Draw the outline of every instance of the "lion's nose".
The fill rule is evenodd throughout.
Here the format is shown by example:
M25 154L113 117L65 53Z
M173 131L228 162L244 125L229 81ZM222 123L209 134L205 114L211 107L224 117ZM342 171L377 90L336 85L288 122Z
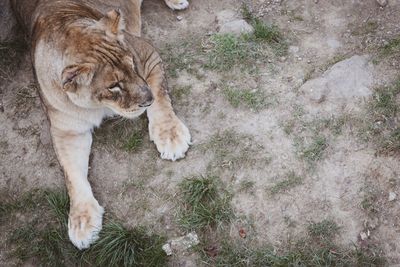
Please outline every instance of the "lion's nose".
M153 103L154 99L153 94L151 92L150 88L146 86L144 86L141 89L143 93L144 92L143 98L143 102L140 104L138 105L141 107L147 107L151 105Z

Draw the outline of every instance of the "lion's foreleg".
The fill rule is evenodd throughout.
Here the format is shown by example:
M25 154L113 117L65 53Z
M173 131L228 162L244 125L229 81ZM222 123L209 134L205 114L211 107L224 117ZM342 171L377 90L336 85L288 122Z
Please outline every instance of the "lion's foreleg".
M173 110L170 98L168 92L167 85L161 62L159 64L152 68L152 72L148 76L146 80L150 87L154 98L154 102L147 110L147 114L149 121L149 131L150 139L155 143L157 148L160 153L162 158L174 161L180 158L185 157L185 153L188 149L191 142L191 137L188 129L179 118L178 118Z
M65 179L70 199L70 210L68 222L68 232L70 239L74 245L80 249L86 248L97 239L99 231L101 230L102 222L103 209L94 197L89 183L87 179L89 157L92 140L91 132L78 133L73 131L60 130L52 125L51 131L53 142L59 161L63 168L65 173Z
M123 3L125 4L123 5L127 5L126 12L127 13L123 15L126 17L125 23L126 21L126 30L130 33L136 36L141 36L141 7L142 1L140 0L131 0Z

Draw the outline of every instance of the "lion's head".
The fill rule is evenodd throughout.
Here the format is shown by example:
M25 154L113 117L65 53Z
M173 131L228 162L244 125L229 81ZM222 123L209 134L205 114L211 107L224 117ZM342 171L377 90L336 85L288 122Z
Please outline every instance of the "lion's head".
M95 108L108 107L118 114L125 117L132 118L137 116L144 112L148 106L152 104L153 100L153 96L150 89L140 71L134 51L130 51L124 42L123 33L123 23L121 15L118 11L114 10L109 12L103 17L98 20L90 20L81 22L77 25L69 27L67 35L69 39L64 51L64 55L66 63L61 75L62 81L62 87L72 102L79 106L86 108Z

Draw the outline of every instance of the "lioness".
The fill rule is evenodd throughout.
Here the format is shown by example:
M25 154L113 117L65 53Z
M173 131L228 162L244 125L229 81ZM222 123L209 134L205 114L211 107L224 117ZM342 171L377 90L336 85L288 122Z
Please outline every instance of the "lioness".
M99 126L104 118L115 114L128 118L134 118L147 111L150 138L155 144L162 158L174 161L185 156L191 140L189 130L174 113L168 93L167 85L160 57L153 47L140 37L140 12L141 0L123 0L117 1L93 0L11 0L14 11L31 39L32 58L36 77L40 87L40 95L50 122L50 127L53 145L60 163L64 171L70 202L68 229L69 238L78 249L88 248L97 238L102 226L103 209L94 197L87 178L93 128ZM187 0L165 0L171 8L183 8L187 6Z

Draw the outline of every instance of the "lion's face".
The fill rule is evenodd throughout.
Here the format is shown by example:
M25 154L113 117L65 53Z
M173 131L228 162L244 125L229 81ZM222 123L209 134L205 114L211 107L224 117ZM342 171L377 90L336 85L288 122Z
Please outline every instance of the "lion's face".
M134 117L141 114L146 108L152 104L153 100L153 96L150 89L142 77L136 73L135 66L131 58L125 58L124 66L120 68L114 68L110 65L102 65L98 71L98 75L94 77L92 84L93 96L94 100L110 108L119 114L126 117Z
M62 73L62 85L68 96L76 105L87 108L95 108L108 107L118 114L125 117L132 118L137 116L144 112L153 102L153 96L149 87L144 79L140 74L135 61L134 56L125 46L119 32L120 29L116 28L114 32L110 30L108 23L112 25L118 25L112 22L117 19L119 21L119 13L114 13L109 14L97 24L83 30L79 29L71 33L78 41L71 44L68 48L68 53L74 56L69 60L77 63L66 66Z

